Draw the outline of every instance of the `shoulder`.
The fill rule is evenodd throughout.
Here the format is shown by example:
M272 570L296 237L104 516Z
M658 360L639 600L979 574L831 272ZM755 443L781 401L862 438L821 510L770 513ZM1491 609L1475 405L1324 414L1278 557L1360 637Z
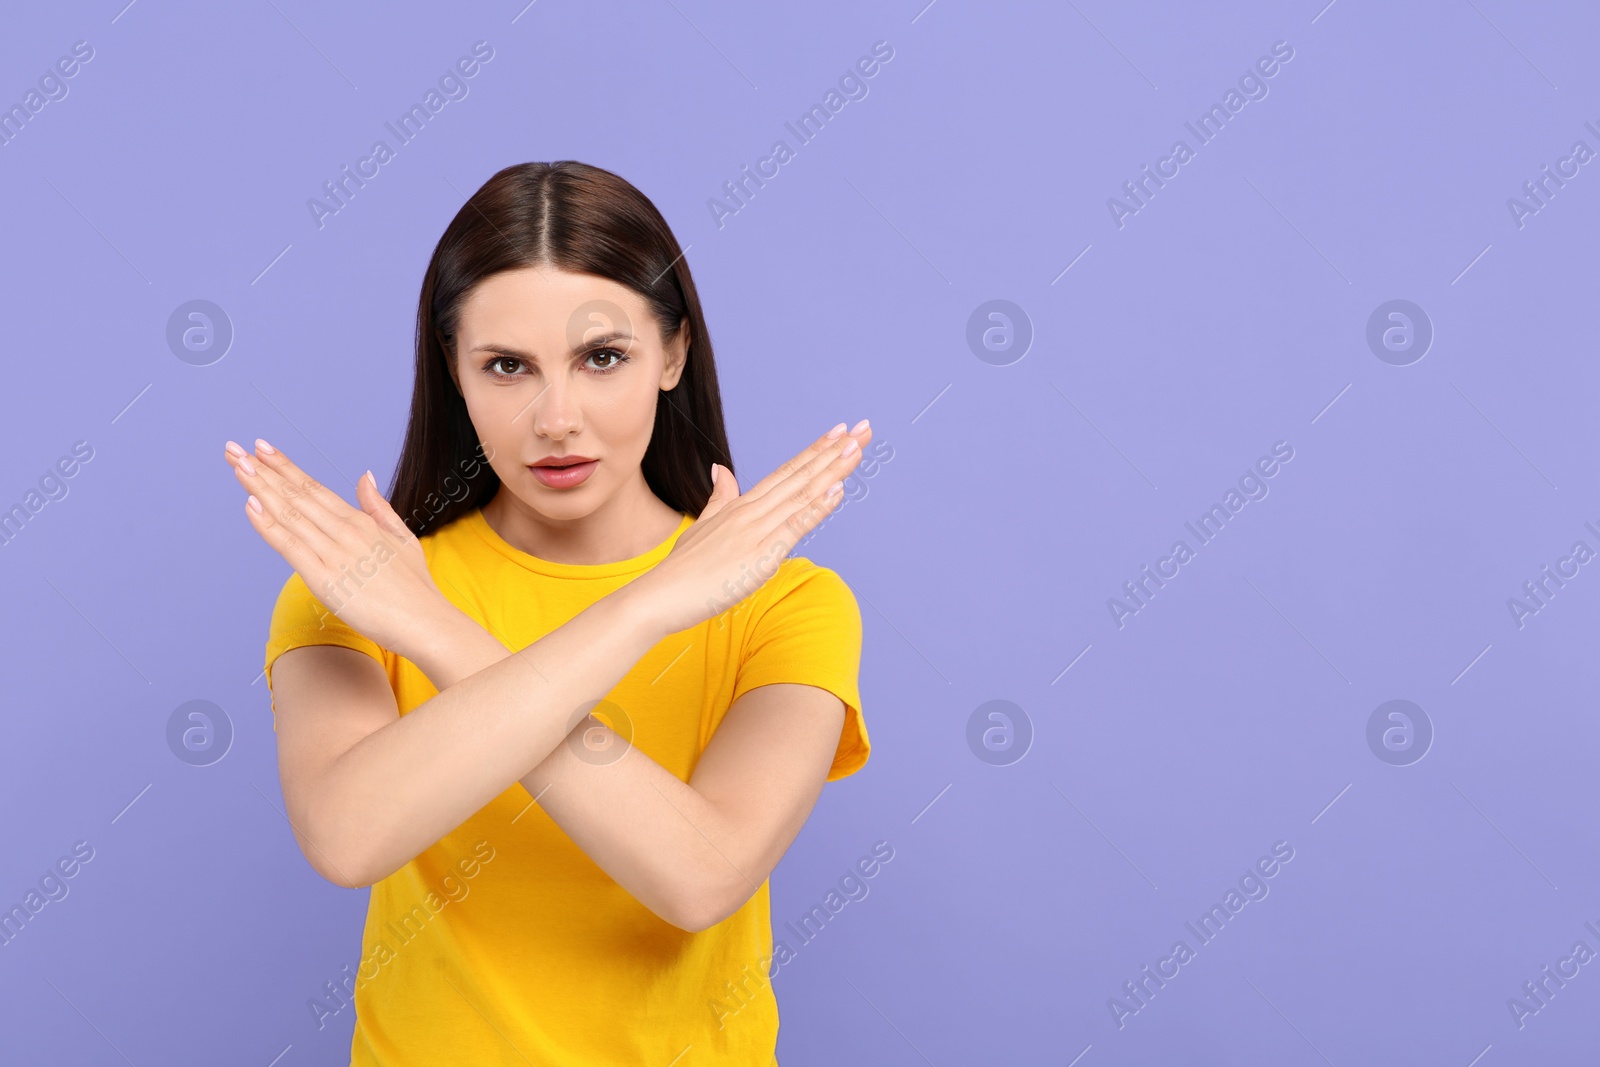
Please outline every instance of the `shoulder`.
M802 556L785 559L771 578L751 598L754 615L743 636L733 700L762 685L792 683L813 686L837 696L845 706L845 719L827 780L832 781L852 773L865 763L871 746L861 711L859 675L862 646L862 624L854 593L839 574Z
M838 573L805 557L788 557L781 562L776 573L763 588L769 604L775 604L789 599L847 601L853 605L855 601L853 591Z
M311 591L298 571L292 571L281 587L274 605L272 620L272 630L305 626L309 621L313 626L328 610Z
M781 562L775 574L751 597L752 625L758 630L782 627L797 623L833 631L860 632L860 608L852 589L839 574L804 557L788 557Z
M276 642L292 638L299 638L336 629L348 629L330 609L312 592L299 572L292 572L281 587L274 605L269 630L269 641ZM311 641L302 641L298 643L316 643Z
M273 609L266 643L265 666L269 668L278 655L292 648L316 644L338 645L363 652L383 662L386 654L381 647L345 623L314 595L298 572L292 572L281 587Z

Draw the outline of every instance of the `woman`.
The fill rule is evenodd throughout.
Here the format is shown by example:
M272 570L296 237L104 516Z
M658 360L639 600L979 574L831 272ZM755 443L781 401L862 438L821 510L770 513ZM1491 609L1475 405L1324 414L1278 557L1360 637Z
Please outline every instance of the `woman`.
M777 1029L767 877L807 819L823 784L859 769L870 751L857 686L862 624L852 592L833 572L786 553L837 506L871 428L838 426L743 494L729 460L709 333L680 247L650 200L611 172L566 161L517 165L499 172L456 214L435 250L422 283L411 416L389 501L366 472L352 507L259 438L254 453L226 445L252 527L293 567L273 613L266 655L285 805L297 841L315 870L340 886L372 888L359 965L343 978L356 1010L351 1064L773 1064ZM319 1024L346 1004L332 996L311 1006Z

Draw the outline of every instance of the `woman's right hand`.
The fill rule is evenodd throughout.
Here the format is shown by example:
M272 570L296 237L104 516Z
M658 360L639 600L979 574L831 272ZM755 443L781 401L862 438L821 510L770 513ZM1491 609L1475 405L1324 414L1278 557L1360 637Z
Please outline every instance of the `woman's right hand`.
M377 644L419 663L422 649L462 613L440 591L431 574L420 542L386 500L368 471L357 483L356 507L300 469L286 454L257 438L258 452L253 456L232 440L226 443L225 458L250 496L243 512L262 539L300 575L308 589L330 613Z
M786 555L843 501L842 480L855 469L873 433L864 419L858 431L844 432L843 424L818 439L742 495L731 471L714 464L715 480L710 498L696 521L678 537L667 557L627 587L630 595L646 597L647 610L666 634L680 632L730 609L774 576Z

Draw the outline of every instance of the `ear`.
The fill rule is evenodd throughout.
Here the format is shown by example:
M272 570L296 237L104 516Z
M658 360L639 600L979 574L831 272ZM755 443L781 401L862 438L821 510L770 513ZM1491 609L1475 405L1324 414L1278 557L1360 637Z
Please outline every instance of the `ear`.
M692 341L689 321L685 317L680 323L677 333L665 349L665 363L660 384L661 391L670 391L677 385L686 366L688 350Z

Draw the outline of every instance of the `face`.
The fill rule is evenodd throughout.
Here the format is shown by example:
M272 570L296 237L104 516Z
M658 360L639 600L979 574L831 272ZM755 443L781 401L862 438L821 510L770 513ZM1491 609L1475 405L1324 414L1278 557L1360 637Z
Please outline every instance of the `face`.
M463 302L456 338L457 354L452 371L486 454L506 490L530 510L556 521L582 518L621 494L649 493L640 466L652 433L659 391L673 389L682 373L688 341L686 328L669 344L663 344L658 323L642 298L629 288L597 276L541 267L502 272L482 280ZM557 457L586 460L564 471L534 465Z

